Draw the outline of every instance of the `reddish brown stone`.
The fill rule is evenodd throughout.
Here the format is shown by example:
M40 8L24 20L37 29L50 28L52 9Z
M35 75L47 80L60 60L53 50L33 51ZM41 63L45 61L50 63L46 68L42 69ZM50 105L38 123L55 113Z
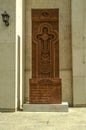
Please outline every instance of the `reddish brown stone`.
M47 78L49 79L38 78L38 80L36 77L35 79L31 79L30 82L30 87L31 85L30 90L30 103L35 104L33 103L37 103L40 104L38 103L45 104L47 103L48 105L49 103L52 104L61 103L61 79L56 78L56 79Z
M59 10L57 9L33 9L32 12L32 78L30 81L30 103L50 103L54 104L57 103L61 103L61 83L61 79L59 79Z

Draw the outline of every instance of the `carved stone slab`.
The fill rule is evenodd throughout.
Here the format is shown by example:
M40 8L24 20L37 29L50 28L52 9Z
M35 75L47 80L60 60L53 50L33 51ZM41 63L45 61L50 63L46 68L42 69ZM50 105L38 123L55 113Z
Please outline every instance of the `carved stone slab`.
M32 77L34 78L38 77L40 78L59 77L59 10L57 9L49 9L39 10L36 9L32 10Z
M32 78L30 81L30 103L61 103L61 81L59 78L59 10L57 9L33 9L32 12Z

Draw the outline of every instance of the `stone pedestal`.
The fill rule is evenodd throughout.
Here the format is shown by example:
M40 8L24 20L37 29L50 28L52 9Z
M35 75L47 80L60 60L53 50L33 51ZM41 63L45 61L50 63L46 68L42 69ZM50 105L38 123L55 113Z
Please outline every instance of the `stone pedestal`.
M66 102L64 102L60 104L24 104L23 107L23 111L30 112L68 112L68 103Z

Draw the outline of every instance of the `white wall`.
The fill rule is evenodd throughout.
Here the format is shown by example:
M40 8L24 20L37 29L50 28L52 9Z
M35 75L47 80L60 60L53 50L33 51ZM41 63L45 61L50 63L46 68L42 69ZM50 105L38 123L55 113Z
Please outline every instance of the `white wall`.
M15 42L16 44L15 38L16 40L15 35L15 6L16 8L15 4L15 0L0 0L0 110L4 109L3 110L3 111L6 110L12 110L12 111L16 109L16 99L15 101L16 97L14 96L16 96L15 91ZM10 15L9 25L7 28L4 24L2 20L1 12L2 13L6 10L9 15Z
M72 0L71 4L72 6L72 23L71 21L72 25L72 55L73 71L73 102L74 106L85 106L86 104L86 0Z

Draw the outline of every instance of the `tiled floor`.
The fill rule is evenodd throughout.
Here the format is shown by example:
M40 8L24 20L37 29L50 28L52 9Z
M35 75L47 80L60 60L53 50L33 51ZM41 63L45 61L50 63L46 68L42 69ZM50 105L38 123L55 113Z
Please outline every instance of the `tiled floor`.
M86 108L69 108L69 112L65 113L67 112L61 112L63 113L59 112L22 112L6 113L0 113L0 130L86 130Z

